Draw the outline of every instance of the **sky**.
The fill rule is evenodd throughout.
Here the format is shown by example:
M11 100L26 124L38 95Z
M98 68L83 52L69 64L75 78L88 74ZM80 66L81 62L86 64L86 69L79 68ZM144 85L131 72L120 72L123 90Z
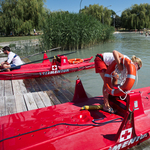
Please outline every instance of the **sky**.
M85 6L93 5L96 4L103 5L103 7L108 7L108 9L113 9L111 10L115 11L118 16L121 16L121 13L128 8L129 8L133 5L136 4L140 5L139 4L147 3L150 4L150 0L47 0L46 4L45 2L45 7L49 9L51 10L49 11L56 11L60 10L65 11L69 11L71 13L78 13L80 9L80 5L82 10Z

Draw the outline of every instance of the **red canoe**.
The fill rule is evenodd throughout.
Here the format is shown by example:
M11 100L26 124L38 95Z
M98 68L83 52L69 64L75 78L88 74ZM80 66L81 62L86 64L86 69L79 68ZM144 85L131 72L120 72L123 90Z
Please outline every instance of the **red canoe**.
M111 114L102 110L80 110L85 105L98 105L103 103L103 96L88 98L80 80L78 78L76 81L75 93L72 102L62 104L39 109L0 117L0 150L9 150L11 149L16 150L20 149L27 150L41 150L39 149L48 150L125 150L134 146L150 138L150 122L149 124L150 116L150 105L149 101L150 97L150 87L142 88L134 90L128 95L126 100L122 101L117 97L110 97L109 99L112 106L114 108L117 110L117 114Z
M90 61L93 57L93 56L89 58L81 59L82 61L78 63L74 64L69 63L67 56L59 56L59 59L53 59L53 61L51 62L46 58L48 58L46 54L45 52L43 58L48 60L44 60L42 61L44 62L40 63L29 64L21 66L21 69L16 69L9 72L0 72L0 80L6 80L23 79L32 78L41 77L57 75L69 73L82 70L94 68L95 67L94 62L90 62Z

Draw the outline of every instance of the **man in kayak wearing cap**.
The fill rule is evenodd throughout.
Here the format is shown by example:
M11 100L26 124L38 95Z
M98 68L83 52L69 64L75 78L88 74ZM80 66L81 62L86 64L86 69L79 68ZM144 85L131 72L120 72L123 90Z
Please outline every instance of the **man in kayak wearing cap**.
M23 63L20 58L19 56L12 52L11 52L9 47L7 46L6 46L2 48L5 55L6 53L8 55L8 59L4 62L1 63L1 68L3 69L7 69L5 70L8 71L15 69L20 69L20 67L22 67L17 65L22 65ZM6 68L10 68L10 69L8 69ZM12 67L12 69L11 68Z

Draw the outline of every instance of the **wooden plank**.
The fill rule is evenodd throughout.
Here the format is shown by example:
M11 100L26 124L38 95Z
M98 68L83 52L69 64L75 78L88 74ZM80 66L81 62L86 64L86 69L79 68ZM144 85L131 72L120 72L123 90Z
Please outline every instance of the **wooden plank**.
M58 77L62 79L62 83L66 89L67 87L69 91L74 95L74 92L75 88L73 83L68 79L63 76L65 75L61 75ZM75 81L74 82L75 84Z
M5 93L4 88L4 80L0 80L0 96L4 96L4 91Z
M19 84L22 94L28 93L27 92L27 90L24 83L22 79L21 80L17 80Z
M55 76L55 81L56 79L58 83L59 82L58 84L54 84L54 86L60 90L65 96L68 100L68 101L72 101L74 94L69 91L70 86L67 85L66 87L65 83L67 82L63 82L65 81L61 78L59 77L61 76L57 76L56 78Z
M42 91L47 91L48 89L46 85L43 81L42 78L37 78L35 79L38 84L40 87Z
M19 112L27 111L27 109L24 99L23 95L22 94L20 95L15 95L16 107L17 114Z
M48 81L44 79L48 77L44 77L42 78L37 78L36 77L35 82L37 82L38 85L42 91L46 91L46 92L48 96L51 100L52 105L55 104L53 105L61 104L61 103L56 96L53 91L55 91L55 87L54 89L53 85L52 85L47 82Z
M50 97L51 101L54 105L61 104L61 103L58 99L53 92L54 91L49 90L47 91L46 92L49 97Z
M8 96L13 95L12 84L11 80L5 80L4 88L5 90L5 94L3 95Z
M30 79L24 79L23 82L26 88L28 93L31 92L36 92L34 88L31 83Z
M32 95L35 101L38 108L42 108L47 106L43 103L43 102L39 94L38 93L40 92L36 92L32 93Z
M59 75L59 77L63 79L64 81L65 79L65 82L70 84L72 82L70 80L64 77L64 75Z
M5 96L5 100L6 110L6 115L17 113L16 106L15 99L14 95L10 95L12 96Z
M53 91L54 93L61 103L64 103L69 102L67 98L63 95L64 94L60 92L59 89L56 89Z
M52 104L51 100L48 96L46 92L38 92L38 93L40 96L46 107L51 106L52 106Z
M67 93L68 94L66 91L62 91L61 88L62 84L61 86L59 79L55 76L54 77L50 77L44 78L48 81L46 81L49 85L50 83L52 87L55 88L54 91L53 91L56 96L61 102L61 103L65 103L70 101L70 94L68 97Z
M30 110L37 109L37 106L31 93L27 93L23 95L27 106L27 109Z
M19 82L16 80L12 80L12 84L13 90L14 95L21 95L22 93Z
M69 102L67 98L65 97L63 93L60 92L58 88L55 88L57 87L53 84L52 83L49 78L50 77L46 77L41 79L43 80L43 81L49 90L52 90L55 95L57 98L57 100L58 98L60 102L63 103Z
M4 96L0 96L0 116L5 116L6 115L6 111L5 106Z
M52 84L54 84L57 88L61 86L61 83L58 77L59 76L51 76L49 77L48 77Z
M35 91L42 91L39 85L35 79L29 79L30 83L31 85L32 83L32 87L33 87Z
M60 75L59 78L62 78L62 83L64 86L65 89L66 87L74 96L75 87L73 83L62 75ZM94 97L92 96L88 93L86 91L87 96L90 97ZM74 83L76 82L75 80ZM69 88L67 88L67 87L68 87Z
M42 78L37 78L35 79L38 84L39 85L41 90L43 91L47 91L46 92L48 96L51 100L51 104L54 105L52 104L58 105L56 104L61 104L61 103L58 99L55 93L53 92L56 91L55 87L52 87L54 86L50 84L47 82L48 81L44 79L48 77L44 77Z

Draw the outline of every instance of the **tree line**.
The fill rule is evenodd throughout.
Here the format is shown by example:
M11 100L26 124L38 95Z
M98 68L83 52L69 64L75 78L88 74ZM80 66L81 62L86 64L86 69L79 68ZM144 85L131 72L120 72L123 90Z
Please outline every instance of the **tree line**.
M94 16L96 18L102 23L104 24L111 25L112 20L111 16L112 14L112 10L111 10L106 7L101 6L103 5L99 6L98 4L93 4L95 5L89 5L89 7L85 6L84 9L80 10L80 13L82 13Z
M113 10L108 9L108 7L104 7L97 4L86 6L77 13L70 13L67 11L60 11L52 12L48 9L44 8L44 4L45 0L0 0L0 32L8 36L11 32L14 35L29 35L31 31L35 28L37 30L41 30L43 33L41 42L42 42L41 46L45 46L47 50L52 47L60 46L64 49L78 49L82 48L103 42L112 38L112 34L114 31L114 27L118 28L121 27L129 29L137 29L139 30L145 28L150 28L150 4L142 4L138 5L136 4L127 9L123 11L120 18ZM115 14L115 20L114 16Z
M46 12L43 6L44 5L44 1L42 0L1 0L0 3L0 32L9 35L12 31L14 35L27 34L29 34L31 30L35 29L34 28L42 30L41 29L45 20L44 17L45 19Z
M150 28L150 6L147 2L146 4L142 4L138 5L136 4L134 5L122 12L121 19L122 23L122 27L130 29L137 29L139 30L145 28Z
M46 19L48 12L52 13L56 13L44 8L44 4L45 0L1 0L0 3L0 33L4 33L8 36L12 31L14 35L27 34L29 34L31 30L35 28L38 30L42 30L44 25L45 25ZM147 2L146 4L142 4L138 5L136 4L127 9L122 12L121 17L120 17L112 10L108 9L108 7L104 7L101 5L97 4L86 6L78 12L91 16L93 16L99 21L103 24L110 26L121 27L129 29L137 29L150 28L150 6ZM113 15L116 15L115 20L113 16Z
M122 12L121 17L118 16L114 11L107 8L108 7L99 6L98 4L90 5L88 6L90 7L85 6L84 9L80 10L80 12L90 15L94 16L96 18L102 23L113 26L116 28L125 28L129 30L132 29L136 29L140 30L144 28L150 28L150 4L146 3L142 4L139 4L141 5L135 4L129 8L128 8ZM115 19L114 17L115 14Z

